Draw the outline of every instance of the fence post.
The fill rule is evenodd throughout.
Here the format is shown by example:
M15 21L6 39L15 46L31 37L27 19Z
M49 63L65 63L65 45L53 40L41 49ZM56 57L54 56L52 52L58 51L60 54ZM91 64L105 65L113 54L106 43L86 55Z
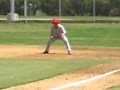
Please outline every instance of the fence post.
M61 17L61 0L59 0L59 17Z
M15 13L15 0L10 0L10 13L7 14L7 21L9 22L14 21L18 21L18 15L19 14Z
M93 21L95 24L96 19L95 21L96 13L96 4L95 0L93 0Z
M27 23L27 0L24 0L24 13L25 19L25 23Z

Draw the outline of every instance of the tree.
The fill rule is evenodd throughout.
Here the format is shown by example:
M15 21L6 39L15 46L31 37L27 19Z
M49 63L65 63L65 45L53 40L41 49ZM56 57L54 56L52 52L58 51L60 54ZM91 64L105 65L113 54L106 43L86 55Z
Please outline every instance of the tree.
M41 3L41 10L47 14L50 15L58 15L58 10L59 12L58 8L58 4L59 6L58 0L42 0Z
M120 16L120 0L110 0L110 9L111 7L109 14L109 15L114 16Z
M0 14L5 15L9 12L10 12L9 7L10 7L10 3L9 5L8 0L0 0Z
M61 0L62 10L62 15L66 16L71 15L75 16L76 15L92 15L93 13L93 0ZM28 14L31 15L36 15L36 11L39 10L40 10L44 13L48 15L58 15L59 13L59 0L27 0L28 2ZM96 15L100 15L109 16L107 15L116 16L120 16L120 0L95 0L96 2ZM10 0L0 0L0 14L5 15L10 12ZM15 0L15 7L16 5L15 12L18 13L19 15L23 15L24 13L24 0Z
M28 6L28 15L35 15L36 14L36 10L37 10L42 7L40 7L41 5L41 0L26 0L28 1L27 4L28 2L27 8ZM24 13L24 0L16 0L15 2L17 7L16 8L16 12L20 14L21 15L25 14Z
M36 11L40 9L41 9L41 1L44 1L42 0L29 0L28 3L28 12L30 15L30 11L32 15L36 15Z

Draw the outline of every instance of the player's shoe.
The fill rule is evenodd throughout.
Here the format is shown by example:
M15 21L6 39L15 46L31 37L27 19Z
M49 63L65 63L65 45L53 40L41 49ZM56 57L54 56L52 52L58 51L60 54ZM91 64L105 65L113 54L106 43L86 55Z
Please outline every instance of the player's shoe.
M72 55L71 51L68 51L68 55Z
M48 54L48 51L44 51L43 54Z

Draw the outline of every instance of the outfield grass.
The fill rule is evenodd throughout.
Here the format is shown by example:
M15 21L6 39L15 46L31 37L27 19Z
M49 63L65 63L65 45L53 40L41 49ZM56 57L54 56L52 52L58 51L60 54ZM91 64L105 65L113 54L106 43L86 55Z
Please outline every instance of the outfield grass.
M116 47L120 47L120 25L118 24L76 24L62 23L65 27L68 33L67 35L71 44L73 45L88 46L103 46ZM49 30L50 32L51 24L49 23L43 23L45 24L37 23L30 23L26 24L22 23L11 23L13 24L3 23L5 24L0 24L0 44L16 44L33 45L46 45L46 43L49 37ZM64 44L63 43L58 41L57 44L58 45Z
M35 81L44 79L56 76L57 75L67 72L71 72L77 70L83 69L86 68L100 64L112 61L110 60L45 60L43 61L39 60L41 61L35 60L18 60L4 59L0 59L0 89L5 88L12 86L13 86L26 83Z

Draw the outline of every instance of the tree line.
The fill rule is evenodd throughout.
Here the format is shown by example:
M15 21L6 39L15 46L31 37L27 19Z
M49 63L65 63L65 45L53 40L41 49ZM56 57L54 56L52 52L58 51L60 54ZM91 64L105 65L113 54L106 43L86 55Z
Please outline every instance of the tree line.
M89 16L93 15L93 0L61 0L61 11L63 16L85 16L85 15ZM59 0L27 0L28 2L28 6L27 4L28 8L27 7L28 11L28 14L31 15L41 14L41 13L45 15L58 15L59 13ZM96 15L99 16L99 15L102 16L120 16L120 0L95 0L96 4L95 2L95 7ZM0 0L0 15L6 15L9 11L10 13L10 0ZM15 0L15 12L19 14L19 15L23 15L24 13L24 0Z

